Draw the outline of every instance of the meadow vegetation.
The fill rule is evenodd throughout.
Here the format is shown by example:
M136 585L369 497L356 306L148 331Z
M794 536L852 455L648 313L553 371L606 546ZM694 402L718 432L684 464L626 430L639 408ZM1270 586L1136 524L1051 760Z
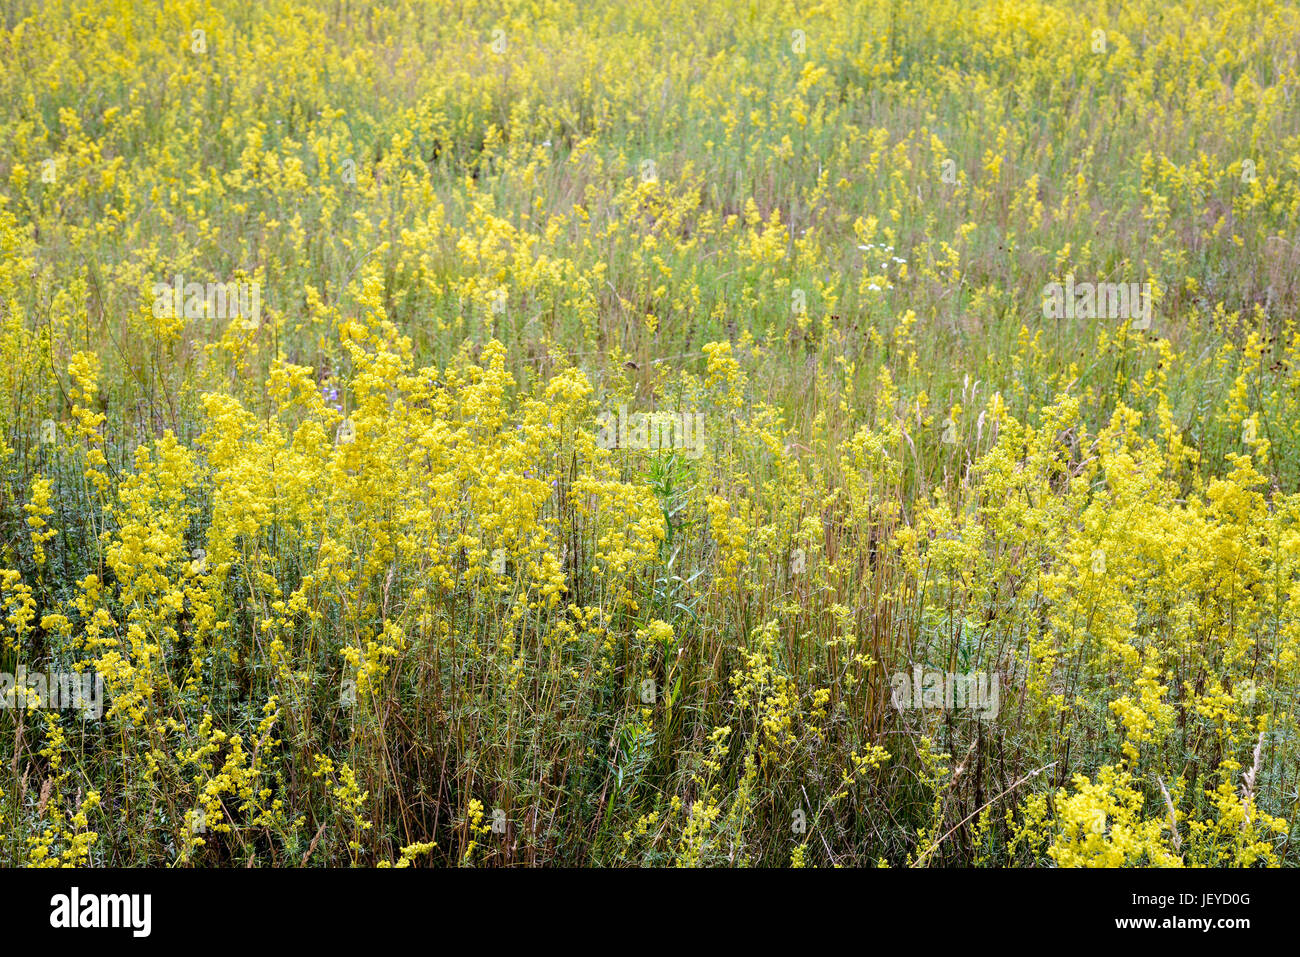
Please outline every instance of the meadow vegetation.
M1300 9L1274 0L824 0L428 2L420 0L9 0L0 12L0 671L101 675L102 717L36 700L0 709L0 863L14 865L1294 866L1289 830L1300 804ZM1153 318L1044 317L1042 289L1064 280L1151 284ZM998 708L897 707L895 676L921 669L995 679ZM696 448L606 434L622 410L703 423ZM261 308L232 316L207 297L160 309L157 285L256 283Z

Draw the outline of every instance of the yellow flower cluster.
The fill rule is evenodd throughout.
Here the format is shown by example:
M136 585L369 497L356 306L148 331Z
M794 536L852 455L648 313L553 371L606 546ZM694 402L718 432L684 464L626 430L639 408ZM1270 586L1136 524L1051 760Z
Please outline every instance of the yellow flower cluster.
M1300 748L1300 112L1300 10L1279 0L981 0L686 3L391 3L50 1L17 4L0 23L0 697L0 754L0 865L821 865L1244 866L1297 864L1290 833ZM1046 315L1042 289L1072 281L1148 284L1153 315ZM102 681L105 707L97 719L18 686L20 674ZM694 423L691 442L607 442L599 417L625 407L641 421ZM158 308L179 283L185 308Z

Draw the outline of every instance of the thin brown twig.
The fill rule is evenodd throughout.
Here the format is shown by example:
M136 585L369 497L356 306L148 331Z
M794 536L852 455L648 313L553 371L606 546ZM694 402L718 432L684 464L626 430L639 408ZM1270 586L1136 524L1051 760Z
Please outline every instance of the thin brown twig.
M1049 769L1059 762L1054 761L1031 772L988 801L961 821L932 844L911 866L918 867L938 846L944 840L995 802L1030 779Z

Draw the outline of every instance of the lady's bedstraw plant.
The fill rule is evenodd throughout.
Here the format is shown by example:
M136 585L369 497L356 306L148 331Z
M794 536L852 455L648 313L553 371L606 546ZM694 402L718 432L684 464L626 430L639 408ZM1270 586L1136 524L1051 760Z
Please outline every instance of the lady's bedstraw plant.
M1300 115L1294 103L1300 11L1281 2L982 3L792 5L722 0L705 18L682 0L635 11L624 1L430 14L420 3L343 16L317 0L208 4L203 53L176 43L194 24L122 0L15 0L0 30L0 673L98 674L107 705L98 719L40 704L0 710L0 864L251 866L789 865L1293 866L1300 673L1300 276ZM946 678L998 675L998 711L894 707L890 676L917 668ZM154 310L153 287L175 278L259 290L260 317ZM1069 278L1093 288L1149 283L1150 316L1042 309L1041 290ZM610 442L611 409L702 416L705 442Z

